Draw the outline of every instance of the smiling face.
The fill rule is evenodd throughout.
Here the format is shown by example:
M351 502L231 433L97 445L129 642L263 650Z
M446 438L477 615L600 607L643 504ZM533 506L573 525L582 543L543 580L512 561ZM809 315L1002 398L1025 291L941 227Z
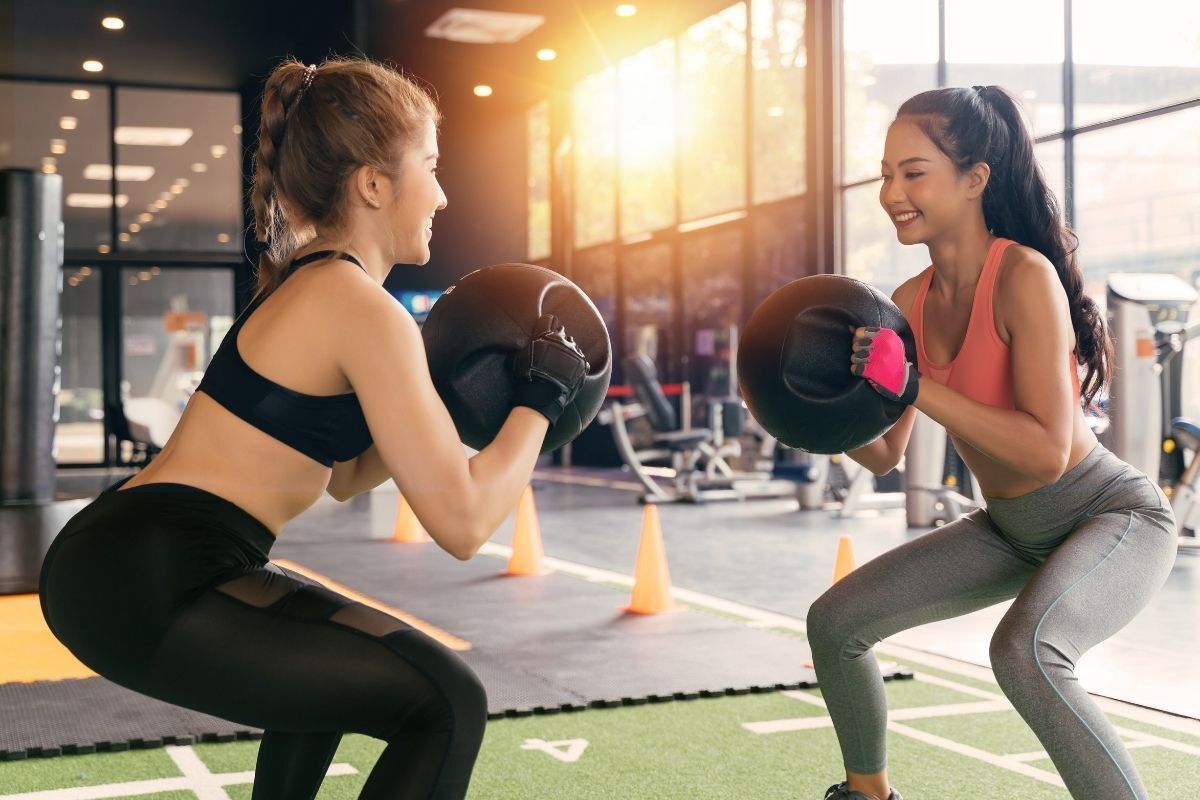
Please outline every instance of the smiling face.
M389 215L395 251L394 256L396 263L423 265L430 260L429 242L432 236L433 217L436 212L446 207L447 199L436 177L438 154L436 129L432 120L427 120L420 136L404 149Z
M880 203L895 225L898 239L902 244L928 244L944 233L959 226L969 214L983 214L979 200L987 181L987 166L981 164L962 174L949 157L936 146L911 117L900 117L891 126L887 134L881 168L883 180L880 190Z

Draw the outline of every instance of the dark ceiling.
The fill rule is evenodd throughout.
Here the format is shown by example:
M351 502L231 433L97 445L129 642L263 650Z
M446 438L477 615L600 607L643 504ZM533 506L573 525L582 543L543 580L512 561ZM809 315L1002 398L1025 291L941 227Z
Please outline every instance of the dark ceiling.
M284 55L317 62L326 55L360 52L397 64L431 85L446 116L445 131L460 167L493 173L497 164L467 151L485 149L502 162L521 158L523 142L513 125L532 104L641 48L682 31L733 0L642 0L634 17L617 17L615 0L215 0L184 2L179 0L0 0L0 165L39 169L55 153L65 192L109 192L105 177L84 178L85 167L110 162L103 130L108 127L107 89L93 85L89 101L70 100L70 90L96 83L236 92L242 95L242 120L251 136L240 135L236 108L198 106L205 96L122 91L116 111L120 125L177 125L194 129L193 138L181 147L121 147L117 163L155 169L149 181L121 180L117 191L123 204L118 220L122 251L158 252L178 248L237 253L242 247L238 209L226 199L239 187L236 160L209 155L211 147L245 148L257 126L254 105L266 75ZM510 44L464 44L426 37L424 31L447 10L457 7L542 15L546 22L520 41ZM71 209L69 247L93 252L113 244L108 209ZM474 186L448 175L448 189L455 188L456 214L464 219L494 218L494 208L511 204L509 198L469 205ZM121 16L127 25L120 31L106 31L99 22L107 15ZM99 59L106 67L98 76L82 71L84 59ZM495 87L491 98L475 98L471 88L482 81ZM77 115L78 130L59 131L60 116ZM534 54L546 46L559 52L554 62L540 62ZM173 184L183 178L191 182L187 190L172 198ZM508 194L523 192L524 173L515 176ZM487 230L457 237L489 242ZM66 141L65 152L51 151L53 141ZM151 205L161 200L171 202L161 213ZM523 230L523 216L506 226ZM209 164L203 174L192 169L201 162Z
M0 0L0 71L1 75L240 90L263 78L278 59L291 53L314 60L329 52L350 53L358 49L396 63L433 84L444 104L470 97L474 84L485 81L495 87L492 104L525 106L640 47L680 31L718 9L732 4L732 0L640 0L637 15L625 19L614 14L617 0L259 0L207 0L198 3L173 0ZM448 9L457 7L536 14L546 17L545 24L514 44L464 44L426 38L424 30ZM114 33L103 29L99 20L112 13L125 19L126 29ZM82 72L81 62L89 57L102 61L106 68L99 76ZM554 62L538 62L534 53L544 46L556 49L560 57Z

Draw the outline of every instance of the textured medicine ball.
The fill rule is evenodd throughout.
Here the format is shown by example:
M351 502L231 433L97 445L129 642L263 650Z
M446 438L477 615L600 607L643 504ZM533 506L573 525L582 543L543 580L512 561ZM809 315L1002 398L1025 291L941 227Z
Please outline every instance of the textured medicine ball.
M461 441L479 451L494 439L511 411L514 384L513 355L529 345L535 322L544 314L554 314L588 359L590 369L572 404L548 431L541 452L551 451L574 439L596 416L606 395L611 375L611 358L608 331L595 305L573 282L551 270L528 264L503 264L480 269L461 278L435 302L421 330L434 385L453 418Z
M851 373L852 327L867 326L890 327L902 337L909 362L916 363L914 339L906 320L891 299L867 283L839 275L816 275L795 280L772 293L752 314L739 343L737 365L742 394L752 415L764 429L784 444L813 453L838 454L870 443L897 421L907 406L882 397L862 378Z

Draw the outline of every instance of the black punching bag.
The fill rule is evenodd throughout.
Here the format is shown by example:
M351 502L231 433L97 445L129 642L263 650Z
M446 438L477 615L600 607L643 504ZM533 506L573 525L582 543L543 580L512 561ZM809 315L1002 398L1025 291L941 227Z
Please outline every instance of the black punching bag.
M901 336L909 362L916 363L915 342L906 320L891 299L869 284L842 275L816 275L795 280L772 293L751 315L739 344L738 373L742 394L752 415L763 428L785 445L814 453L837 454L871 443L896 422L907 406L884 398L851 371L852 328L867 326L891 327Z
M567 278L551 270L528 264L502 264L477 270L456 281L434 304L421 330L434 385L453 419L462 442L479 451L493 440L511 410L514 385L512 363L514 354L529 345L535 321L545 314L554 314L585 355L591 368L573 402L548 431L541 452L549 452L572 440L594 419L604 401L610 381L612 364L608 331L596 307L587 295Z

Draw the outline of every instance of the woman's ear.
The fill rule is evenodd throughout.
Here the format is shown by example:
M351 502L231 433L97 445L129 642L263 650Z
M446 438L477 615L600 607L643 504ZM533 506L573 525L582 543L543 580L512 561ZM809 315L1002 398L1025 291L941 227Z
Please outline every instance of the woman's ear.
M374 208L380 208L380 176L377 169L367 164L358 168L353 175L354 188L357 195L365 205Z
M982 195L990 178L990 166L985 162L978 162L971 167L966 176L967 180L967 184L968 198L975 199Z

